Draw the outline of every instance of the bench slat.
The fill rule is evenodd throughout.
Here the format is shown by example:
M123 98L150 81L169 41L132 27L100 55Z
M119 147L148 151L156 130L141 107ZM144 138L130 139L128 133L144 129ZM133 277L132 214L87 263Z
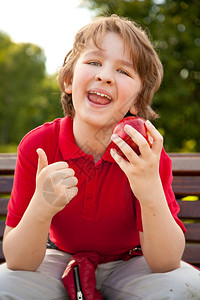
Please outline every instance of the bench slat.
M174 174L175 173L186 173L184 174L191 173L196 174L196 173L200 174L200 153L168 153L172 161L172 166Z
M190 242L200 242L200 223L184 223L184 225L187 231L186 234L186 240Z
M5 221L0 220L0 239L2 239L4 233L5 225Z
M178 215L180 218L195 219L200 219L200 200L196 201L187 201L177 200L178 203L180 207L180 211Z
M190 195L200 195L200 176L174 176L172 184L173 190L176 195L181 195L185 196Z
M0 263L5 261L4 255L3 254L2 245L2 241L0 241Z
M15 169L16 162L17 156L15 153L11 154L13 153L0 153L0 173L7 174L13 174Z
M7 213L7 207L9 199L10 198L0 198L0 216L8 214Z
M174 191L176 195L200 195L200 183L199 185L200 180L200 176L192 177L194 176L175 176L173 180L172 186ZM0 176L0 192L1 194L6 193L10 193L13 183L13 177Z
M200 153L168 153L172 161L173 171L176 172L191 172L191 171L200 173ZM17 155L16 153L0 153L0 171L1 173L8 169L8 171L12 170L14 171L16 163Z
M13 184L13 177L3 176L1 176L0 179L0 194L10 194Z
M187 261L187 262L198 266L199 264L200 266L200 244L197 244L187 243L185 249L182 260Z
M200 245L198 244L187 244L183 255L183 260L189 262L187 263L193 264L197 266L199 266L200 264ZM2 241L0 241L0 263L3 262L4 262L4 257L2 249Z

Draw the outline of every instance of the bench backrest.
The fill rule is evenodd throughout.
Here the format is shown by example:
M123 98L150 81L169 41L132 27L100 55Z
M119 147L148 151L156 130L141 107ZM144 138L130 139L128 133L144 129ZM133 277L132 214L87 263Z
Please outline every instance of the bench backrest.
M184 223L187 230L186 237L186 248L183 257L184 260L199 267L200 265L200 198L199 200L200 192L200 153L191 154L169 153L172 160L172 166L174 179L173 182L173 189L177 200L180 206L180 210L179 217ZM4 261L4 258L2 250L2 239L5 226L5 221L7 210L7 206L13 183L13 177L16 160L16 154L0 154L0 262ZM196 201L191 201L194 197ZM190 195L190 198L184 198Z
M172 160L173 172L174 177L172 186L178 203L180 207L179 217L183 222L187 230L186 235L186 246L183 258L186 261L199 267L200 267L200 153L191 154L185 153L186 154L169 153Z

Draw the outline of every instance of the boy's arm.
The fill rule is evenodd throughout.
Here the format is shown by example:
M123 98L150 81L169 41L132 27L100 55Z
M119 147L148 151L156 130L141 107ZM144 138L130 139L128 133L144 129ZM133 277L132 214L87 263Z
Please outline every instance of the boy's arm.
M146 260L153 272L164 272L172 270L179 267L181 258L184 250L185 244L184 235L181 229L174 219L168 206L159 173L159 164L161 152L163 145L163 139L161 135L149 121L147 121L146 126L153 138L153 144L151 149L144 137L130 126L125 126L125 130L139 147L141 155L139 156L121 139L117 136L113 136L112 139L120 148L126 156L128 161L124 159L113 150L111 152L112 156L127 176L132 190L134 194L140 202L143 228L143 232L140 232L141 247Z
M14 228L6 226L3 243L3 249L8 268L15 270L24 270L35 271L41 263L45 255L47 238L52 218L57 213L64 208L77 193L77 179L74 175L74 171L68 167L67 162L59 162L49 165L47 159L45 152L42 149L38 149L38 166L36 180L36 190L19 224Z
M159 182L156 189L156 181L155 183L155 187L151 187L154 192L152 196L152 200L151 205L145 205L144 202L141 206L141 211L143 227L143 232L140 232L140 239L142 250L146 260L153 272L163 272L170 271L180 266L180 261L184 250L185 244L184 235L181 229L174 219L169 209L161 184L159 189Z

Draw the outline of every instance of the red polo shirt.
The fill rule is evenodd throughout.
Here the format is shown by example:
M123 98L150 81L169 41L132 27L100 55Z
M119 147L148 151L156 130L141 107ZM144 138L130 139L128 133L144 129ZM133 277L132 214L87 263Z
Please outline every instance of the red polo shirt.
M24 213L31 199L35 189L35 179L38 159L36 149L41 147L46 152L49 164L55 162L65 160L75 172L75 175L78 179L78 193L64 209L55 215L52 221L50 229L50 238L59 248L68 253L73 254L82 251L95 251L104 255L110 255L121 254L130 250L140 244L139 237L139 231L142 231L142 222L139 202L134 196L131 190L126 176L111 156L108 149L100 160L95 164L93 156L86 154L76 145L72 130L73 122L68 116L43 125L29 132L22 140L18 148L18 157L16 167L14 183L10 201L8 207L8 213L6 223L9 226L14 227L18 224ZM160 162L160 174L167 201L172 214L179 225L185 231L183 224L176 216L179 211L179 207L175 199L171 186L172 179L171 168L171 161L163 149ZM83 147L87 147L87 143Z

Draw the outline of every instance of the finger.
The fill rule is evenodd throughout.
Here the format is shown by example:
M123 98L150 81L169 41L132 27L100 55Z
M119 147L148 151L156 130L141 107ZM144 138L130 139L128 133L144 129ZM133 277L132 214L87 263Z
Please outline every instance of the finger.
M55 207L59 207L63 209L65 205L66 206L69 203L72 198L76 196L78 192L78 188L76 187L71 187L73 188L68 188L64 189L62 194L58 195L52 192L48 191L44 191L43 194L44 197L49 204Z
M136 130L136 129L129 125L125 125L124 130L131 138L139 148L141 154L149 153L150 148L148 143L145 137Z
M133 161L138 159L138 156L134 150L121 138L118 135L114 134L111 137L112 141L117 145L127 158L130 162L134 162Z
M69 188L71 187L75 187L77 185L78 181L79 180L75 177L69 177L67 178L66 178L62 180L61 179L61 184L62 184Z
M51 176L48 176L44 182L42 189L42 193L44 198L49 204L54 206L57 207L63 207L77 194L78 190L78 189L75 185L76 185L78 181L75 177L73 178L67 178L72 180L67 182L67 185L62 182L62 179L59 184L55 185L52 180Z
M125 160L122 156L118 154L116 150L112 148L110 151L111 155L116 162L122 170L126 173L127 172L125 172L129 165L129 162Z
M59 188L59 187L63 186L63 188L68 188L75 187L77 185L78 181L79 180L75 177L71 177L65 178L60 177L59 180L55 177L53 178L52 176L48 176L45 180L43 186L43 191L48 192L55 193L55 189Z
M69 200L68 202L73 198L77 195L78 191L78 188L76 187L72 187L70 188L66 188L66 193L68 197L68 201Z
M145 126L146 124L147 129L150 133L153 139L152 147L152 151L153 150L158 153L159 152L161 152L163 145L163 137L155 127L150 121L146 121Z
M38 155L38 160L37 171L37 175L39 175L39 174L43 168L46 168L44 167L48 166L48 160L46 154L44 150L40 148L39 147L36 151Z
M54 185L55 186L59 184L63 185L67 187L72 187L77 185L78 181L78 180L75 176L63 177L55 177L51 176L51 179Z
M67 170L70 170L69 172L69 176L74 176L74 171L71 169L69 167L68 163L63 161L58 161L60 162L57 162L50 164L45 168L41 170L41 173L45 174L46 173L46 175L50 175L56 177L56 174L58 174L58 172L64 173L69 171ZM43 173L44 171L45 173Z
M56 185L62 180L69 178L74 177L75 173L73 169L69 168L64 168L66 169L57 170L53 171L50 175L52 180L55 185Z

